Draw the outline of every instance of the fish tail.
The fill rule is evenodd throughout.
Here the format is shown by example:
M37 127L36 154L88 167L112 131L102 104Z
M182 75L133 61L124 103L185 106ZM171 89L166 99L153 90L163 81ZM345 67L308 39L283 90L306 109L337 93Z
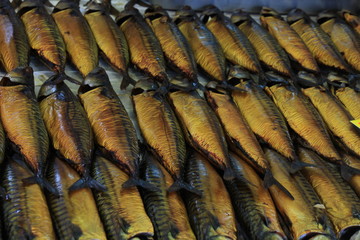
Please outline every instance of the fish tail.
M264 186L267 190L270 186L274 185L278 187L281 190L288 196L293 200L294 200L294 198L290 192L279 182L275 179L271 171L270 170L266 170L263 181L264 181Z
M306 167L318 167L317 165L306 163L299 160L294 160L296 161L291 162L290 167L290 173L293 174Z
M176 192L182 189L199 196L202 196L202 194L200 190L198 190L189 184L179 179L178 179L169 187L168 191L171 192Z
M88 176L85 176L77 181L71 186L70 186L68 190L71 192L79 189L86 188L90 188L102 192L107 190L106 187L101 184L97 181Z
M123 90L127 88L127 86L131 85L130 84L134 86L136 83L136 81L127 74L129 73L125 73L124 72L123 77L120 87L122 91Z
M148 190L151 191L161 191L160 189L152 184L138 178L134 177L130 177L127 181L123 183L122 187L125 188L129 188L137 186Z
M37 184L43 189L54 195L59 196L59 193L57 189L50 184L47 180L40 176L33 176L26 178L22 180L25 185L30 185Z
M341 176L347 181L350 181L353 176L359 174L360 174L360 169L354 168L344 163L340 165Z

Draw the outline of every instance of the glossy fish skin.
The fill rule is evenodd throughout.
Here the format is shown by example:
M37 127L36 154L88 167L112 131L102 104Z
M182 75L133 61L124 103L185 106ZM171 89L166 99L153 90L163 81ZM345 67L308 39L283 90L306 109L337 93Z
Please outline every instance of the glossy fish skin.
M283 157L274 151L269 149L265 149L265 154L269 160L274 177L292 193L294 200L292 200L279 189L275 186L270 187L270 192L273 198L275 204L280 213L283 217L286 223L290 228L293 239L305 239L310 236L316 234L322 234L329 235L330 239L334 240L333 231L331 224L323 210L317 206L322 206L322 203L314 190L304 176L299 173L291 175L289 171L289 165Z
M348 154L344 154L343 157L344 162L350 166L356 169L360 169L360 159ZM349 183L353 189L357 194L360 198L360 175L358 174L354 174L350 179L346 179Z
M176 12L174 20L178 27L189 43L197 64L212 78L217 81L222 82L226 80L227 71L226 66L226 60L223 52L220 45L216 39L216 38L211 32L200 20L192 9L184 7L184 8Z
M101 222L94 198L90 189L82 189L69 193L67 189L80 179L79 174L74 170L69 165L58 158L54 158L49 165L47 172L47 176L49 180L57 189L60 193L60 197L57 197L51 194L48 197L49 206L53 219L54 223L59 239L77 240L96 239L106 239L106 237L102 222Z
M145 209L140 194L136 188L123 188L122 185L130 179L127 174L107 159L97 156L92 169L92 177L107 188L107 192L95 192L94 195L96 201L100 216L104 225L107 235L107 239L112 240L116 240L129 239L137 237L144 239L152 239L154 233L153 226L150 219L146 214Z
M249 164L245 160L234 154L232 154L234 161L232 161L234 171L238 174L242 176L243 179L237 179L225 182L233 203L234 209L240 222L241 222L242 226L246 226L246 230L251 234L252 239L256 240L271 239L287 239L280 225L276 209L270 194L267 189L264 189L263 182ZM268 219L265 222L264 219Z
M312 72L319 73L320 71L316 61L308 48L300 37L276 11L270 8L263 7L261 11L260 21L263 27L267 29L272 36L276 39L279 44L289 55L292 59L301 65L305 69Z
M140 161L139 156L140 152L135 128L130 118L118 96L112 87L108 77L104 69L100 68L95 68L85 79L79 90L79 97L91 125L97 144L110 155L113 162L130 176L133 177L138 178Z
M30 184L35 183L35 182L46 188L47 190L52 191L51 186L47 186L46 182L43 177L43 173L49 150L49 139L44 122L41 116L40 108L35 96L33 70L29 67L17 68L3 77L0 83L0 112L2 124L7 137L13 145L14 149L21 154L22 157L28 166L33 172L36 175L26 181Z
M312 88L302 89L303 93L310 99L312 103L320 114L330 130L334 136L340 140L350 150L354 153L360 156L360 135L358 131L354 125L349 121L353 119L343 106L326 90L322 87L310 87Z
M18 15L19 15L24 24L31 48L37 52L41 59L48 68L53 71L57 73L61 73L65 71L66 57L66 53L65 44L63 40L59 30L55 23L54 19L49 15L43 3L37 0L25 0L20 6L18 11Z
M290 62L286 53L285 52L271 35L252 18L251 18L249 14L239 10L231 15L231 20L247 37L251 43L255 50L259 59L266 67L276 71L288 77L292 77L293 75Z
M314 57L318 62L320 64L338 69L349 72L351 72L350 68L345 62L341 55L336 48L327 34L322 30L318 24L311 20L309 16L300 9L294 9L288 13L287 21L290 25L292 29L294 29L301 38L312 53Z
M60 0L53 10L52 16L54 19L63 38L68 56L71 61L79 71L83 77L84 77L94 69L98 64L98 50L97 46L96 41L86 20L81 13L78 5L78 1Z
M354 119L360 119L360 93L354 89L349 87L342 87L344 88L340 88L335 91L335 95L340 101L344 106L346 109Z
M342 10L340 13L346 22L359 34L360 34L360 17L356 15L351 12L346 10Z
M159 41L163 51L166 58L170 64L172 66L184 76L188 79L193 82L197 82L197 72L195 59L189 44L184 36L174 22L173 23L167 12L160 7L157 6L148 8L145 13L145 18L147 22L152 29L154 33Z
M29 61L30 47L28 41L27 35L24 28L23 24L15 12L11 4L8 0L3 0L0 4L0 43L1 41L0 50L0 60L1 64L6 72L9 72L13 70L18 67L24 67L28 66Z
M89 168L92 160L94 149L94 141L93 134L90 123L85 112L76 96L71 91L67 85L61 80L59 80L59 76L55 75L48 79L40 88L38 99L42 116L44 120L46 128L50 136L54 149L79 173L82 178L73 186L69 189L72 190L88 187L92 187L102 190L104 189L89 177Z
M128 44L125 37L123 32L119 28L111 17L109 12L107 11L104 3L100 4L94 1L87 6L87 9L84 15L91 29L96 41L99 48L104 57L115 70L121 73L123 77L122 84L122 88L131 81L128 72L129 62L130 60Z
M191 229L185 207L179 194L174 192L168 195L166 189L174 183L171 177L161 165L151 156L148 156L144 164L143 179L144 180L154 185L162 191L148 191L144 190L142 193L144 204L148 215L153 222L155 233L155 238L160 240L175 239L181 239L185 240L196 239Z
M191 225L198 240L217 239L236 239L235 214L231 202L230 197L221 178L216 171L204 157L198 153L193 152L188 160L188 164L186 174L186 180L196 189L202 192L201 197L190 193L184 198L187 208Z
M262 74L261 65L254 49L247 37L232 23L230 19L223 14L219 9L214 6L211 6L203 12L203 21L208 29L211 31L218 41L222 48L225 56L229 61L236 65L243 67L249 71L254 73L258 73Z
M343 237L346 235L349 236L347 231L354 232L357 230L350 228L355 227L358 231L360 227L360 204L359 199L355 192L351 188L342 178L336 168L328 163L327 163L314 153L307 149L299 148L299 156L302 161L306 163L315 164L320 168L307 167L302 170L302 172L318 194L325 206L326 211L334 226L335 231L340 239L348 239Z
M311 103L301 92L296 91L291 87L277 84L270 87L266 87L266 92L270 95L280 111L281 111L287 122L294 132L300 136L312 149L320 154L330 161L335 162L341 161L341 157L335 147L326 128L326 126L320 115Z
M7 237L6 239L12 240L41 239L55 240L56 238L51 218L45 196L38 185L24 185L22 179L31 177L32 175L31 171L26 167L21 165L13 159L8 159L2 177L2 185L8 197L7 201L3 201L3 205L2 207L3 211L2 216L4 220L5 226L4 232L6 232Z
M334 13L326 12L326 11L319 14L317 20L321 27L330 37L332 41L338 50L342 55L349 65L356 70L360 72L360 42L359 35L343 20Z
M130 59L133 64L139 69L147 74L151 77L155 78L157 81L167 83L168 81L168 77L166 71L166 65L161 46L154 33L144 19L138 10L134 8L126 9L119 14L116 19L116 22L124 34L128 44L130 55Z
M182 126L185 135L189 144L191 145L205 156L215 167L224 171L224 178L228 178L230 179L234 177L229 164L229 154L226 139L221 124L213 111L204 99L195 91L186 92L184 91L172 91L169 95L174 110Z

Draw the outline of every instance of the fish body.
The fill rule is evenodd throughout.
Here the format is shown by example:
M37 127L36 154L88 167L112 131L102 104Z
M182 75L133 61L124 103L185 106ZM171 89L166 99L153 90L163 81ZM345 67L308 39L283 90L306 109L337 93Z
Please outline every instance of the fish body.
M64 72L65 68L66 60L66 53L65 44L63 40L59 30L54 20L48 13L43 3L40 3L40 1L35 0L26 0L20 5L18 13L20 17L24 24L25 28L29 41L30 46L38 55L47 67L57 73Z
M360 34L360 20L359 16L356 15L349 11L345 10L344 10L339 14L341 14L345 21L359 34Z
M360 198L360 175L358 174L354 174L349 179L345 179L348 181L350 185ZM344 162L355 169L360 169L360 159L348 154L344 154L343 156Z
M92 177L107 188L107 192L95 192L94 195L101 219L103 223L109 240L116 240L129 239L138 237L142 239L152 239L154 232L152 223L147 215L138 189L134 188L123 188L122 185L129 180L129 176L110 161L97 155L92 170Z
M18 67L24 67L28 66L29 60L30 51L30 47L25 29L23 24L16 13L9 1L4 0L0 4L0 61L2 66L7 73L13 70Z
M350 121L354 119L351 116L346 110L328 91L321 87L311 87L306 89L302 89L303 92L310 100L322 117L324 121L334 136L340 140L346 147L354 153L360 156L360 135L358 131L354 125Z
M98 50L96 42L90 27L84 17L81 13L79 9L78 3L65 0L63 0L58 2L53 11L52 16L63 38L68 56L71 61L79 71L83 77L84 77L94 69L98 64Z
M350 68L345 62L341 55L336 48L329 37L321 28L318 24L311 20L309 16L300 9L295 9L288 13L287 21L290 25L297 33L302 39L313 55L319 64L349 72L351 72Z
M171 19L167 12L160 7L152 7L147 9L145 13L145 18L147 22L152 29L157 38L158 39L165 57L171 66L173 67L189 80L193 82L197 82L197 72L195 59L189 44L184 36L176 25Z
M212 33L200 20L192 9L186 9L188 8L177 11L174 21L188 42L194 55L196 63L206 72L208 76L217 81L221 82L225 81L227 76L226 61L225 57L220 45L215 37Z
M271 35L275 38L281 47L287 52L291 59L298 63L304 69L312 72L319 73L320 71L316 61L308 48L300 37L279 14L274 10L270 8L263 7L261 11L260 21L263 27L267 29Z
M59 239L78 240L95 239L106 239L104 228L99 216L99 215L93 195L90 189L82 189L69 193L67 189L80 179L80 175L69 165L58 158L54 158L49 165L47 172L47 176L49 180L56 188L60 193L60 198L51 194L48 197L49 206L54 222L54 226L59 237Z
M346 109L354 119L359 119L360 117L360 93L354 89L349 87L344 87L336 90L335 93L336 96L345 107Z

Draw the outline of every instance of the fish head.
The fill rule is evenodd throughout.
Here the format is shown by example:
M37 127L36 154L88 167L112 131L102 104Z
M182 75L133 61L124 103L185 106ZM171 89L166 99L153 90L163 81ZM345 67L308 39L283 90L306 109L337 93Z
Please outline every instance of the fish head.
M67 9L79 9L79 6L80 0L60 0L55 6L53 13L61 11Z
M170 80L170 84L169 91L171 92L180 91L191 92L196 90L197 86L197 84L185 78L178 76L176 77L175 77Z
M267 81L268 82L269 82L273 84L283 83L287 84L288 82L284 77L272 71L269 71L265 73Z
M135 16L140 14L140 12L135 8L129 8L131 9L126 9L120 12L117 17L116 16L115 22L120 26L129 19L133 18Z
M105 3L103 1L99 0L91 0L85 4L86 8L86 13L92 12L96 12L99 11L104 12L106 8Z
M84 93L92 89L103 86L111 86L108 75L104 69L100 67L97 67L91 71L85 78L80 87L78 91L80 93Z
M304 71L299 71L298 74L297 83L302 86L305 87L312 87L317 86L322 83L318 80L314 74Z
M213 19L223 18L224 16L220 9L213 5L208 5L203 8L204 9L202 13L202 17L201 18L203 22L203 23L207 24L206 23Z
M143 94L141 93L155 91L159 88L157 87L159 87L157 83L153 79L149 78L144 78L137 81L137 82L132 90L131 94L134 95Z
M237 26L241 25L242 23L247 22L251 20L249 13L245 12L240 9L238 9L231 15L231 19L232 23L233 23Z
M195 20L196 18L197 20L197 16L194 10L189 6L185 5L180 10L176 11L174 18L173 17L175 24L179 24L182 22L190 22Z
M240 68L239 66L232 66L229 71L228 78L227 82L234 86L238 84L241 80L245 80L246 81L251 80L251 77L248 71L245 70Z
M155 20L156 19L166 20L166 21L170 19L169 15L168 14L162 7L158 5L154 5L146 9L144 14L145 18L150 20L151 21Z
M267 7L262 7L260 14L261 16L268 17L272 17L281 18L281 16L278 12L271 8Z
M349 81L343 76L336 72L329 72L329 73L326 78L329 84L334 86L343 87L347 86L349 83Z
M52 76L47 80L44 82L39 91L38 96L38 100L40 101L45 98L52 94L60 91L67 87L64 82L64 80L63 76L57 74Z
M290 24L292 24L300 20L301 19L305 18L309 18L307 14L302 10L298 8L292 10L288 13L287 18L287 22Z
M205 87L206 87L206 91L209 91L221 94L227 94L226 90L223 87L219 86L218 82L214 81L210 81Z
M1 79L0 84L2 86L22 85L26 85L32 88L34 88L34 82L33 69L30 67L18 67L8 73Z
M323 11L318 14L317 21L320 25L321 24L330 20L333 19L337 18L337 16L335 12L333 11L327 10L325 10Z

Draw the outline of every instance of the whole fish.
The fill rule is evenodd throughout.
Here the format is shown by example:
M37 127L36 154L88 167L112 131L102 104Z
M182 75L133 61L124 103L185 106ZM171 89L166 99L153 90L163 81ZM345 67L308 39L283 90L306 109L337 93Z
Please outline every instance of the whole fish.
M198 153L193 152L188 160L188 165L186 173L186 179L193 187L202 192L201 196L193 194L189 194L184 198L187 208L191 225L198 240L217 239L236 239L236 233L235 216L230 197L221 178L216 171L204 157Z
M276 206L285 221L285 223L290 229L293 239L306 239L316 235L328 235L328 239L335 239L331 223L323 209L321 208L323 205L316 193L304 176L299 172L293 175L290 174L290 167L287 161L280 155L274 151L269 149L264 149L265 153L270 163L272 171L276 179L288 189L289 189L294 197L293 201L287 196L285 196L283 192L275 186L270 187L270 192Z
M127 41L130 53L130 58L132 63L139 69L147 74L151 77L162 83L168 84L168 77L166 71L166 65L161 46L159 42L151 28L146 22L143 18L139 11L135 8L126 8L117 16L116 21L117 24L123 32Z
M357 71L360 71L360 38L359 34L354 31L346 22L334 13L329 12L325 11L318 15L317 21L324 32L326 32L330 37L335 46L342 55L349 65Z
M25 27L25 30L29 40L30 46L37 54L48 68L56 73L63 73L65 69L66 59L66 53L65 44L58 28L55 23L54 19L49 14L42 0L24 0L19 7L18 14L23 22Z
M100 51L109 64L117 71L122 74L123 78L121 85L121 89L125 89L130 83L134 83L134 80L130 77L128 73L129 61L130 61L128 45L125 37L123 33L116 24L114 20L111 18L108 7L105 3L99 3L95 1L91 1L87 6L86 11L84 15L91 29L96 41Z
M94 69L98 64L98 50L95 39L91 30L86 20L79 10L79 0L62 0L57 3L52 13L52 16L56 23L65 43L66 49L68 56L71 61L79 71L83 77L84 77Z
M293 77L294 75L292 71L290 62L286 53L280 46L272 36L247 13L240 10L238 10L231 15L231 20L247 37L251 43L254 48L261 63L271 70L274 70L284 75L289 77Z
M69 193L68 188L72 186L75 182L79 181L80 177L78 173L72 169L69 165L58 158L53 158L48 167L47 172L47 176L49 180L56 188L60 193L60 197L57 197L52 194L48 195L48 202L52 217L54 220L54 226L59 239L75 240L80 239L106 239L105 232L97 210L94 198L90 189L82 189Z
M0 4L0 61L2 66L7 73L18 67L24 67L28 66L29 61L30 47L28 41L27 35L23 24L19 18L11 4L8 0L2 0Z
M313 152L303 148L299 148L299 156L302 161L320 166L319 168L307 167L302 170L302 172L317 193L324 204L327 213L333 224L336 234L339 239L349 239L354 232L360 229L360 202L358 197L348 184L342 178L336 168L336 167L324 161L317 155Z
M197 193L196 191L183 181L184 168L186 157L186 148L185 141L182 130L176 117L174 112L165 98L157 94L158 87L155 82L149 79L143 79L138 82L132 91L132 98L134 106L134 110L137 116L137 121L145 141L151 150L165 168L175 180L174 185L170 187L169 191L176 191L183 189Z
M3 127L7 137L12 144L13 149L21 155L20 157L23 159L35 175L27 179L23 179L26 184L38 184L47 191L55 193L56 191L44 178L44 170L49 150L49 139L47 131L41 115L40 108L35 95L33 71L31 67L17 68L10 72L0 80L0 114Z
M354 125L350 121L354 119L351 116L336 98L329 93L331 92L320 86L318 87L311 87L306 89L302 89L303 92L310 100L322 117L324 121L334 136L345 145L347 149L356 154L360 157L360 135L358 131Z
M231 94L234 101L252 130L258 137L291 161L295 161L296 157L294 147L284 118L279 110L276 106L261 88L254 83L250 78L248 73L243 71L238 68L234 68L230 71L229 80L234 86L240 89L244 89L245 91L234 90Z
M205 24L208 29L212 32L221 46L222 49L227 60L234 64L242 67L253 73L263 74L262 68L257 56L255 50L248 39L243 32L238 29L231 21L228 17L227 17L216 7L211 5L203 11L203 15L202 20Z
M340 14L349 25L359 34L360 34L360 17L356 15L350 11L346 10L342 10L340 13Z
M204 99L200 96L196 90L185 92L187 91L175 90L169 92L169 97L172 103L173 108L181 124L186 137L189 144L200 152L216 167L224 171L223 179L230 179L235 178L229 163L230 157L225 136L220 122L213 111ZM172 83L178 84L174 80Z
M291 86L280 84L276 84L265 88L266 91L271 97L278 108L282 113L290 127L302 140L301 142L305 141L308 146L315 151L326 158L328 160L334 162L340 162L341 158L334 145L327 130L326 126L320 115L308 99L300 92L295 89ZM274 78L279 78L279 76L273 75Z
M132 186L153 187L139 178L139 168L141 159L139 146L135 128L130 118L118 96L112 87L108 77L104 69L98 67L91 71L87 76L79 89L79 97L91 125L95 138L96 142L101 149L113 162L130 176L129 181L125 184L128 188Z
M311 20L309 16L306 13L299 9L294 9L289 12L287 17L287 21L290 25L297 33L302 39L311 52L318 63L326 66L349 72L351 72L350 68L345 62L341 55L336 48L329 37L321 28L318 24Z
M320 71L316 61L308 48L300 37L289 25L281 16L280 14L273 9L267 7L263 7L261 11L260 21L263 27L267 29L271 35L275 38L281 47L287 52L291 59L298 63L301 67L308 71L319 73Z
M85 112L76 96L71 91L67 85L63 81L62 76L54 75L47 80L41 87L39 91L38 99L42 116L44 120L46 128L52 141L52 145L56 152L76 170L80 174L81 178L68 189L72 191L82 188L90 187L99 190L105 190L104 186L98 183L90 177L89 167L92 161L94 149L94 141L91 126Z
M104 225L108 239L113 240L132 239L137 237L145 240L148 239L152 239L154 232L152 223L147 215L138 189L134 188L123 188L122 185L130 179L127 174L110 161L102 157L96 156L92 170L92 177L107 188L107 192L94 192L94 196L96 201L100 216Z
M354 175L350 175L348 179L346 179L349 183L350 185L360 198L360 175L358 174L352 174ZM343 159L346 164L355 169L360 169L360 159L348 154L343 154ZM341 173L342 176L345 174Z
M246 229L254 240L261 240L265 239L282 240L286 239L286 236L280 225L277 211L270 194L268 190L264 188L262 181L252 167L243 159L236 155L231 153L235 161L232 161L233 168L236 173L242 176L242 179L237 179L230 181L226 181L225 183L233 203L234 209L241 224L241 225L246 227Z
M16 161L16 158L10 158L7 162L2 177L2 184L8 197L7 201L3 201L2 211L2 215L5 225L4 231L6 234L8 240L31 239L42 239L55 240L56 238L50 213L47 205L45 196L38 185L24 185L22 179L25 178L30 178L33 174L27 167Z
M149 8L145 12L145 18L147 22L152 29L154 33L159 41L163 52L170 66L171 66L192 82L198 82L196 64L194 56L189 44L184 36L176 25L171 19L168 13L163 9L159 6L154 6Z
M216 38L211 32L200 20L195 13L190 7L186 6L177 11L175 16L174 21L188 42L194 55L196 62L212 79L222 82L226 81L227 72L226 65L226 60L223 52L219 43Z
M148 215L153 222L155 233L155 238L161 240L175 239L182 240L194 240L196 239L190 225L185 206L179 193L174 192L169 194L166 189L173 184L172 177L166 171L152 156L148 156L144 164L143 179L148 182L154 185L162 191L152 191L144 190L142 193L144 204Z

